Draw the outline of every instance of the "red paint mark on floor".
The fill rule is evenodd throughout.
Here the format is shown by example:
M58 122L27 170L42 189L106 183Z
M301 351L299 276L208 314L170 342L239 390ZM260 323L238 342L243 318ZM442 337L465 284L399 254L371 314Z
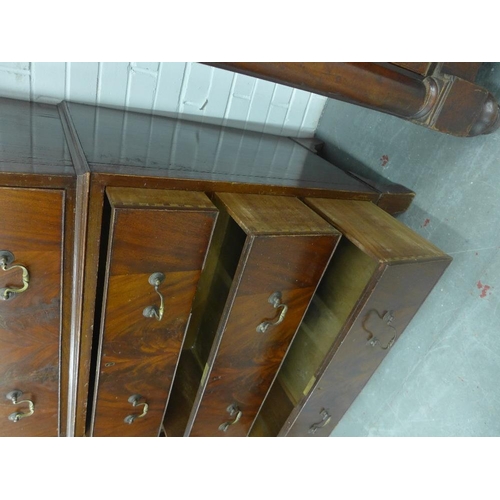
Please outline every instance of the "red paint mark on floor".
M388 155L384 155L380 158L381 166L384 167L388 164L389 160L389 159Z
M481 281L478 281L476 285L477 287L477 288L481 290L480 297L481 298L483 298L487 297L488 292L493 288L491 286L482 284Z
M427 218L427 220L426 218L423 224L422 227L425 227L430 223L430 219Z

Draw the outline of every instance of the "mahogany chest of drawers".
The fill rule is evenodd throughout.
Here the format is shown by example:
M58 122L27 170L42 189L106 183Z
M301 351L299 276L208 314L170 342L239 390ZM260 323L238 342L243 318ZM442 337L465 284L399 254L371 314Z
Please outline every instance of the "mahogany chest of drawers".
M6 436L191 436L328 435L406 326L451 260L376 205L393 212L405 209L414 194L400 189L381 189L340 170L292 139L166 118L70 103L51 106L0 99L0 346L0 434Z

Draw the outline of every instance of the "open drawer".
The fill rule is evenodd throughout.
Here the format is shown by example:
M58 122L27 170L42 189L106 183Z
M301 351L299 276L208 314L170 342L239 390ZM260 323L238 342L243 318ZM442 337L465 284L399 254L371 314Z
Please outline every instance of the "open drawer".
M338 241L340 234L297 198L223 193L215 195L214 201L220 212L205 270L195 302L193 316L166 414L165 425L167 436L246 436L273 381L284 356L295 334Z
M98 358L94 407L91 430L93 436L158 436L189 319L194 295L202 269L218 211L203 193L131 188L107 188L110 224Z
M451 261L449 256L370 202L316 199L305 199L306 203L342 232L343 237L328 268L287 356L251 431L251 436L328 436L365 385L411 320Z

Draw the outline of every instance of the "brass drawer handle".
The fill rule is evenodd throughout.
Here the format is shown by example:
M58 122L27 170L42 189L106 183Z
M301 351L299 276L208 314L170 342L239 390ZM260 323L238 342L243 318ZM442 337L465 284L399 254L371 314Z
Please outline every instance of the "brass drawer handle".
M151 318L155 317L158 321L162 320L164 312L164 299L162 294L158 289L159 285L165 280L165 275L160 272L156 272L151 275L148 280L149 284L153 286L156 292L160 298L160 305L159 309L156 305L146 307L143 311L143 315L146 317Z
M11 265L15 258L13 254L10 251L4 250L0 252L0 268L4 271L8 271L12 269L18 268L22 270L22 278L23 286L20 288L10 288L8 287L0 288L0 300L10 300L14 298L19 294L27 290L29 285L29 273L27 269L23 266L18 264L14 265Z
M143 410L141 414L131 414L124 418L124 422L128 424L132 424L137 418L142 418L148 413L149 407L148 403L145 400L143 403L139 403L140 400L143 399L141 395L137 394L128 397L128 401L134 407L144 406Z
M219 430L226 432L230 426L235 424L240 420L242 415L242 411L240 411L238 406L234 404L231 404L226 410L229 414L231 416L236 415L233 421L227 421L223 423L219 426Z
M367 314L362 324L363 329L370 334L368 341L369 345L374 347L378 344L381 349L386 350L392 347L396 340L397 334L397 330L392 324L395 318L393 311L387 311L383 315L373 309ZM389 332L394 333L386 345L380 345L378 336L374 333L373 329L381 332L379 333ZM372 315L376 319L377 325L372 319Z
M280 291L275 292L269 297L268 302L276 309L282 308L281 312L278 318L275 322L269 321L264 321L257 326L256 331L262 333L266 332L269 327L278 325L283 321L286 315L288 310L288 306L282 303L281 304L282 295Z
M331 416L326 409L322 409L320 413L322 420L319 422L314 424L309 428L308 433L311 434L315 434L317 430L323 428L328 425L331 419Z
M35 408L34 403L30 400L18 400L23 394L23 392L19 390L13 390L6 395L6 398L12 402L15 405L26 403L28 404L29 411L25 413L25 412L18 411L13 413L8 416L8 419L13 422L17 422L23 418L28 417L34 414Z

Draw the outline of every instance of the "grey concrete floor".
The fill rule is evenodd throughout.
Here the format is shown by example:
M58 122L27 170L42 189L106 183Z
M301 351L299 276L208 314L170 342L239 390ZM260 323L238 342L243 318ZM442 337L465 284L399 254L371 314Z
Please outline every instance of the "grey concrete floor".
M373 177L381 176L416 191L416 198L408 211L400 216L400 220L453 257L453 262L401 337L333 432L333 436L500 436L500 250L500 130L492 134L474 138L456 138L380 113L329 99L315 136L326 142L323 155L340 167ZM477 80L500 101L500 62L484 66Z

